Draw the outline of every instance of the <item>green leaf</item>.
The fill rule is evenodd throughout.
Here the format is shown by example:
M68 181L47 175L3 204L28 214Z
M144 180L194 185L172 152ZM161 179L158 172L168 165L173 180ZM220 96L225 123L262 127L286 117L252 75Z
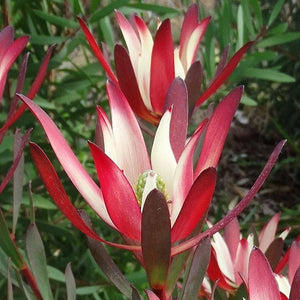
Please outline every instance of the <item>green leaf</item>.
M76 289L76 294L79 295L90 295L94 293L100 291L98 290L102 288L103 287L99 285L97 286L92 286L84 287L80 287Z
M67 39L66 37L60 36L56 36L42 35L32 34L31 36L30 43L36 45L40 45L44 46L45 45L60 44L64 43Z
M176 9L171 7L154 4L140 3L131 3L125 6L128 6L126 7L134 8L142 10L150 11L159 14L165 14L178 15L180 12L180 10Z
M127 280L116 265L105 249L101 242L95 240L87 236L88 246L95 261L100 268L107 277L114 285L120 292L128 298L131 298L133 291L131 284ZM92 228L91 222L88 216L84 211L80 211L81 216L89 227Z
M280 34L285 33L288 29L288 23L282 23L277 26L269 30L268 31L268 35L271 36Z
M63 282L64 284L65 280L65 276L64 273L63 273L59 270L51 266L47 265L47 270L49 278L59 282Z
M18 249L12 239L6 223L5 220L4 216L1 209L0 210L0 246L4 251L12 260L18 269L22 269L25 268L25 263L23 260L23 258L19 252Z
M174 289L175 288L178 281L178 277L181 275L181 271L183 268L191 252L192 251L186 251L172 258L172 262L170 268L166 285L166 291L170 291L169 292L170 295Z
M220 36L219 37L219 41L221 45L221 49L224 49L231 41L231 37L230 39L231 33L231 20L232 20L231 16L231 12L230 7L231 9L230 1L225 1L220 15L219 18L219 32Z
M191 260L186 269L183 285L179 299L197 299L200 288L202 283L209 263L211 247L210 242L210 238L208 237L201 241L197 247Z
M268 26L269 28L270 26L274 21L277 17L280 12L285 1L286 0L278 0L278 1L275 5L270 15L270 17L267 24Z
M33 275L36 279L39 290L44 300L53 300L53 296L51 290L48 275L46 258L43 244L37 228L35 224L30 224L28 228L26 234L26 248L28 257L31 267Z
M247 72L243 75L249 78L253 78L267 80L279 82L287 82L285 83L295 82L295 78L294 78L291 76L273 69L266 69L252 68L248 68Z
M109 50L110 49L113 49L115 44L114 38L114 34L112 26L109 17L104 17L106 18L102 18L99 23L100 23L101 31L103 35L105 44L108 45Z
M288 33L285 33L270 37L262 40L261 42L257 43L257 47L261 47L263 48L278 45L280 45L294 41L298 39L300 39L300 33L298 32L292 32Z
M213 30L213 26L209 26L206 31L205 39L204 43L205 47L205 50L203 54L204 61L205 65L205 69L209 78L213 78L215 71L215 46L213 36L214 35Z
M238 6L237 17L237 25L238 39L236 45L236 51L242 47L244 43L244 25L243 10L241 6L241 5Z
M113 1L108 5L97 10L93 13L92 14L89 20L89 24L90 22L91 24L98 21L106 16L110 15L114 10L124 6L128 4L129 2L129 0L124 0L120 1Z
M75 29L79 27L79 25L77 22L67 19L63 17L58 16L49 14L43 11L38 10L34 9L33 12L38 16L51 24L62 27L71 28Z
M41 107L48 110L48 109L52 109L52 110L56 109L55 104L53 102L49 102L49 100L45 99L38 95L36 96L35 97L35 102Z
M33 197L34 203L34 207L37 208L51 210L56 210L57 208L57 206L52 202L54 201L47 199L49 198L45 198L40 195L36 194L34 194ZM24 196L23 200L23 204L27 206L30 206L30 200L28 196Z
M75 281L71 268L71 263L68 263L65 270L65 277L67 292L67 300L76 300L76 285Z
M262 10L260 6L260 4L258 0L250 0L251 5L253 9L255 17L255 21L257 21L257 30L260 31L263 25L263 21Z
M248 0L242 0L242 4L244 19L244 23L246 26L252 38L254 38L255 37L255 33L252 22L252 16L251 18L248 2Z
M10 273L10 258L8 259L7 270L7 299L9 300L13 300L13 294L12 281Z
M258 105L257 101L256 101L253 99L245 95L243 95L241 99L241 103L248 106L256 106Z
M73 11L74 15L77 15L81 13L82 14L84 14L84 10L81 2L83 2L78 0L73 0Z

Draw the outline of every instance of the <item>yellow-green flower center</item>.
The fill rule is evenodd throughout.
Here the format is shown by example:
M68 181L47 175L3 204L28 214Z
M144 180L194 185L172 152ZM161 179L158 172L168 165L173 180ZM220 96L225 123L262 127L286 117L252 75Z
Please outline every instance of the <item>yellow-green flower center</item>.
M135 187L135 193L139 204L142 208L143 201L144 202L147 195L145 195L145 188L147 194L153 189L155 188L162 192L166 199L168 200L168 198L169 198L167 193L165 184L161 176L154 171L152 170L148 170L141 174L138 178Z

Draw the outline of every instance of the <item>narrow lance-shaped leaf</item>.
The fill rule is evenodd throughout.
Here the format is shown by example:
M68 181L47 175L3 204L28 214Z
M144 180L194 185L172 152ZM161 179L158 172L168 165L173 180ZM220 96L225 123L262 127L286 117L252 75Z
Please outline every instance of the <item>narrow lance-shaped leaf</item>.
M18 73L19 71L18 78L15 93L21 93L22 90L24 85L26 74L27 66L29 57L29 53L26 53L23 57L22 62L19 68ZM18 96L15 94L13 98L13 100L10 106L9 112L7 118L8 121L11 118L17 107L18 101Z
M210 85L205 91L199 98L197 101L196 106L200 105L214 93L226 80L232 73L242 58L243 56L253 44L255 42L251 41L247 43L237 52L234 55L228 63L223 69L219 76L213 80L213 81Z
M243 87L241 86L232 90L218 105L209 121L206 132L200 157L197 164L195 172L195 176L197 176L205 169L209 167L214 167L216 168L223 149L228 132L234 115L236 111L242 95L243 91Z
M89 143L90 149L93 156L99 179L103 194L104 199L108 213L119 231L123 234L135 241L140 241L141 225L141 210L139 206L133 190L130 184L124 175L123 171L99 148L94 143ZM114 184L114 189L111 188L112 181Z
M16 228L16 227L19 214L19 209L21 204L22 198L23 187L24 175L24 155L22 152L22 154L17 167L14 173L13 178L13 223L12 232L14 236ZM14 139L14 160L19 157L18 156L18 152L24 150L21 148L22 144L22 139L21 135L20 130L17 129Z
M203 171L195 181L189 192L178 217L175 223L172 228L172 243L185 238L193 231L207 210L211 202L212 196L214 192L216 181L216 171L213 167Z
M143 208L142 219L142 250L144 261L149 283L153 290L158 292L164 289L168 273L170 263L171 241L171 229L168 205L164 195L158 190L154 189L148 194Z
M154 111L159 114L162 114L163 110L164 103L168 88L174 77L175 72L174 65L174 53L172 36L171 31L171 27L170 20L166 19L161 25L158 30L155 38L152 52L151 65L150 92L151 103Z
M22 157L24 148L29 138L29 137L31 130L30 128L25 134L22 139L18 153L15 158L11 167L3 180L0 185L0 194L1 194L6 186L13 175L17 167L19 162Z
M189 264L187 267L188 272L186 272L186 276L183 283L182 293L180 299L197 299L200 288L206 272L210 257L210 238L206 238L201 241L197 247Z
M47 267L46 257L43 243L40 236L37 228L35 224L30 224L27 230L26 237L26 246L28 258L31 266L34 277L37 278L37 284L42 296L44 300L52 300L53 298L48 276Z
M65 270L65 277L67 293L67 300L76 300L76 284L73 273L71 267L71 263L68 263Z
M13 300L13 294L12 281L10 272L11 264L11 260L12 259L8 258L7 271L7 300Z
M115 287L127 298L131 298L133 291L133 289L130 283L121 272L107 252L101 242L95 240L87 236L88 246L94 259L100 268ZM90 228L92 229L92 225L91 221L88 216L84 211L80 211L80 214Z
M30 89L27 95L29 99L33 99L36 94L38 91L46 75L48 66L50 59L50 58L55 47L55 45L51 45L53 46L50 46L45 56L34 81L32 84ZM0 128L0 132L2 132L6 130L22 115L26 108L26 105L23 103L7 120L4 125Z
M120 45L116 45L114 51L114 55L116 72L118 77L120 87L132 109L138 116L156 125L159 123L159 118L150 112L145 105L140 92L136 76L135 75L133 67L131 63L130 58L125 48Z
M4 88L6 81L6 77L9 70L12 65L17 58L23 50L28 42L29 38L28 36L21 36L13 42L7 50L3 57L1 58L0 73L0 105L1 103Z
M116 77L111 69L109 65L106 61L104 56L97 43L95 39L88 28L85 22L79 17L78 16L78 20L83 31L94 53L102 66L109 77L116 83L118 82L117 78Z

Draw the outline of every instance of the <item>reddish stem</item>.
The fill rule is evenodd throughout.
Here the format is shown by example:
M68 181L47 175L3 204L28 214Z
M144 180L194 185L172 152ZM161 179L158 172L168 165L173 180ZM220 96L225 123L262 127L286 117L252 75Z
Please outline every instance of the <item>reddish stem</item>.
M41 295L39 290L35 279L33 275L27 266L26 264L24 267L24 269L21 269L22 274L24 275L29 285L31 286L32 290L36 296L38 300L43 300L42 295Z

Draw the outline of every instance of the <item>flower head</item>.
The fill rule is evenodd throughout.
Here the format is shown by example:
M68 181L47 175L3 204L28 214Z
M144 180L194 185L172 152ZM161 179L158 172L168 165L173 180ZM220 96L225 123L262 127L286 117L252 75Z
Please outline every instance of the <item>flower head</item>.
M160 119L169 107L168 102L171 93L169 89L172 83L177 77L185 81L188 97L189 115L193 112L194 108L198 106L213 94L231 74L242 57L253 43L249 42L238 51L226 65L227 50L224 55L224 64L219 66L218 73L205 91L201 93L202 66L197 59L197 51L202 38L210 21L209 17L199 21L197 4L190 6L185 16L181 30L179 45L174 48L170 20L167 19L160 23L154 38L146 24L139 16L135 15L128 21L119 11L114 12L126 43L127 49L120 45L116 45L114 51L114 59L116 71L116 76L113 72L84 21L79 18L80 24L92 49L106 72L109 78L119 85L134 112L143 119L154 124L158 125Z

